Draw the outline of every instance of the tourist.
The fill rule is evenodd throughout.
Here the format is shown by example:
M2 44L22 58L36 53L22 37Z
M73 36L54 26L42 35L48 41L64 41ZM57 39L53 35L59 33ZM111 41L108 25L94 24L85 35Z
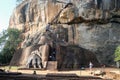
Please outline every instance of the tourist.
M89 68L91 72L92 70L93 65L91 61L89 64Z

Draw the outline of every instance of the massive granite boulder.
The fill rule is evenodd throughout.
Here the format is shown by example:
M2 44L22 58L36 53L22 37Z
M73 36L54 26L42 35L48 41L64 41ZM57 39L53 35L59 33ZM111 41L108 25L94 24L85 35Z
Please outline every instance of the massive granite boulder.
M46 44L46 43L50 46L48 47L54 48L58 45L60 46L64 46L65 48L61 47L57 48L59 54L61 55L57 56L58 62L58 67L63 69L64 68L79 68L81 64L87 66L90 60L91 61L96 65L99 65L99 63L109 65L113 65L114 63L114 53L116 46L120 45L120 15L120 0L24 0L22 3L17 6L12 15L10 19L10 23L9 28L16 28L22 31L21 35L23 39L23 41L19 47L20 47L19 52L22 52L20 53L16 53L11 62L12 65L25 65L27 58L30 53L36 49L40 50L39 49L39 47ZM46 31L46 27L49 22L50 26L50 27L49 31ZM15 62L16 57L20 58ZM85 61L86 62L81 62L81 61ZM73 51L70 50L73 49Z

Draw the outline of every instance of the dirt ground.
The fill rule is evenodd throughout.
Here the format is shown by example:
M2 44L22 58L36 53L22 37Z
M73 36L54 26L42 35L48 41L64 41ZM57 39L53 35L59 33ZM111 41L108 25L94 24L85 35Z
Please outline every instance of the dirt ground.
M55 70L57 71L48 70L10 70L10 72L19 72L27 74L33 74L34 72L34 71L37 73L35 74L41 75L45 75L49 73L53 73L56 74L54 73L58 74L56 73L70 74L75 74L79 76L97 76L105 79L112 80L120 80L120 69L112 68L93 68L91 72L89 69L82 70L78 70L64 71L59 71ZM95 72L101 72L99 71L103 71L107 74L101 75L102 74L98 75L94 75L97 73Z
M56 73L60 74L58 73L63 74L61 73L66 74L76 74L78 76L96 76L106 79L111 80L120 80L120 69L114 68L93 68L91 72L88 68L85 68L85 70L75 70L63 71L53 70L55 71L51 70L39 70L41 69L34 70L30 70L26 69L20 70L16 67L11 67L13 68L8 71L12 72L20 72L24 74L34 74L32 73L36 72L36 74L41 75L46 75L50 73L52 73L56 74L54 73L58 74ZM102 75L98 73L102 71L103 72L104 72L106 73ZM7 72L8 70L10 68L6 67L8 68L4 68ZM3 67L1 68L3 69ZM97 75L96 74L97 71Z

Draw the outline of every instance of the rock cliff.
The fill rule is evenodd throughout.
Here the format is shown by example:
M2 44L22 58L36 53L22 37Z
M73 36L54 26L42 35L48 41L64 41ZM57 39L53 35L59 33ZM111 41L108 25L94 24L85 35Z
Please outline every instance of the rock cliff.
M27 61L28 56L32 53L31 52L37 49L40 53L40 48L41 44L42 46L46 45L46 44L52 48L56 48L59 54L57 57L58 62L58 67L61 68L78 68L83 65L86 66L89 64L89 61L92 61L95 65L99 65L99 63L103 64L112 65L114 64L114 59L113 61L114 55L114 51L116 47L116 46L120 45L120 4L120 0L24 0L23 2L16 7L10 19L10 23L9 28L16 28L22 31L21 37L24 41L20 44L19 49L13 58L11 62L12 65L25 65ZM47 32L46 30L46 26L50 26L48 30ZM17 56L20 59L15 60ZM50 53L50 49L47 49L48 51ZM49 58L47 59L45 60L49 60ZM65 5L68 4L70 5Z

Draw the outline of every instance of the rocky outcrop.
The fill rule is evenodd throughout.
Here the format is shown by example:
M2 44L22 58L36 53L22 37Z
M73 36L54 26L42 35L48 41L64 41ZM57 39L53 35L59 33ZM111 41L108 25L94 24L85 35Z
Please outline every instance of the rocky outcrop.
M48 44L50 48L55 48L56 46L57 45L66 46L65 50L58 51L62 53L59 54L66 53L62 59L58 57L59 61L61 62L57 65L63 65L58 67L60 67L71 66L78 64L77 67L70 67L73 68L78 68L81 63L79 63L82 59L83 57L85 62L82 64L88 65L88 62L95 59L94 63L97 65L96 63L106 64L109 65L114 64L114 59L113 61L114 55L114 51L116 47L120 44L120 36L119 38L120 32L120 9L120 4L118 4L120 1L118 0L24 0L24 2L23 2L17 6L10 20L10 28L16 28L22 31L21 35L23 39L23 41L21 44L20 49L24 49L23 50L21 54L25 57L32 52L35 48L30 49L29 52L24 52L28 47L37 45L38 46L37 50L42 45ZM15 62L21 65L25 65L26 61L26 57L25 59L22 63L22 58ZM69 51L69 46L73 49L75 45L79 49L72 50L74 51ZM46 31L46 27L50 22L50 27L49 31ZM74 60L67 63L68 62L70 57ZM70 3L67 6L66 3ZM95 55L93 56L89 57L91 56L89 55ZM12 60L14 60L14 56ZM60 61L64 60L64 62ZM78 63L73 62L76 61ZM78 57L83 56L80 58ZM68 52L63 52L66 51Z
M90 60L94 65L94 67L96 67L100 66L100 65L97 59L95 54L94 53L90 51L77 46L70 45L68 46L59 46L59 53L57 54L58 68L58 69L63 70L69 69L73 70L74 69L78 69L84 67L89 67Z

